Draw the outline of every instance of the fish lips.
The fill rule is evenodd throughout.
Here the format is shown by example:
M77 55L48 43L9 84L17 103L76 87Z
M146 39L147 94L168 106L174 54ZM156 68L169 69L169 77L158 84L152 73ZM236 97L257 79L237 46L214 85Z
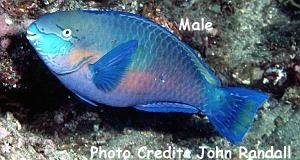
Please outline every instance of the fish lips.
M27 29L26 36L26 37L29 41L33 41L41 37L40 33L41 35L41 33L34 22L31 24L30 25Z

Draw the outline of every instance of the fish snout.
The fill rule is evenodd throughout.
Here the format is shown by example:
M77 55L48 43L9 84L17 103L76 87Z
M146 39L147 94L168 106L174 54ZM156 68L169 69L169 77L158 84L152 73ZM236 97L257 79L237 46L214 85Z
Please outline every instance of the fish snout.
M38 38L40 38L38 37L40 36L35 33L27 30L27 33L26 38L29 40L34 40Z
M35 23L31 23L33 24L30 24L28 28L27 27L26 38L31 41L38 39L40 36L40 35Z

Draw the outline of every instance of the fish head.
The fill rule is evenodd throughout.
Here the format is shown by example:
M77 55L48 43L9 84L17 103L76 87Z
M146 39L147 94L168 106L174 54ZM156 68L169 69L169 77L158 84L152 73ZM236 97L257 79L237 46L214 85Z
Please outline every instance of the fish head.
M41 17L37 20L32 23L27 29L27 36L26 36L30 43L35 49L38 53L38 55L45 63L49 68L57 74L65 74L73 72L77 70L81 67L92 57L94 53L88 51L83 47L82 47L85 42L85 37L84 33L86 28L81 22L82 18L87 18L82 16L76 12L65 12L58 12L45 15Z

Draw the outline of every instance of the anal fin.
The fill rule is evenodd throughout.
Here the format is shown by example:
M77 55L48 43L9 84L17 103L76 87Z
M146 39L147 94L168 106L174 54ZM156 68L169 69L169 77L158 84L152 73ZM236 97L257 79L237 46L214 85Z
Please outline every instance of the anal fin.
M178 103L166 102L157 102L159 103L155 103L140 105L133 107L139 110L150 112L159 112L163 113L176 112L189 113L194 114L199 112L199 110L195 107L190 105Z

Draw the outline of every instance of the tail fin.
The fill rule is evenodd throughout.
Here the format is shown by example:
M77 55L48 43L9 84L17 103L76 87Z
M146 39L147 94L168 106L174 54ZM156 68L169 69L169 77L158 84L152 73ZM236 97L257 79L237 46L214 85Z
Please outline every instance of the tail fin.
M225 98L220 101L220 106L216 105L217 106L211 106L210 111L207 115L209 119L219 132L228 139L231 143L235 144L241 142L244 136L249 129L258 108L268 99L268 95L264 93L258 91L250 90L245 88L227 87L222 89L225 94Z

